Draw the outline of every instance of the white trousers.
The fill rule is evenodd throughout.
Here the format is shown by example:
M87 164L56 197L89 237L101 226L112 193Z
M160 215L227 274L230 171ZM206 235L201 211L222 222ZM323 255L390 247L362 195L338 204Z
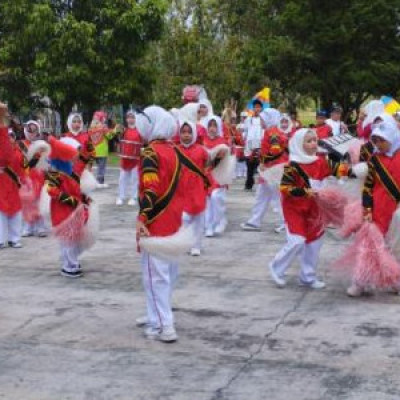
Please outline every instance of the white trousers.
M48 230L45 222L43 218L39 218L36 222L33 223L29 223L25 221L24 220L22 225L23 233L24 234L36 235L42 233L46 233Z
M242 177L246 177L247 173L247 165L245 161L237 161L236 166L236 177L238 178Z
M62 269L63 269L68 272L74 272L78 270L80 266L80 264L78 258L82 251L80 247L81 246L73 245L68 245L60 244L61 256L61 263Z
M133 199L137 199L138 189L138 168L134 168L130 170L125 170L121 168L120 170L119 183L119 199L124 200L128 198Z
M306 243L306 240L303 236L291 234L287 229L287 242L283 248L279 251L272 262L272 268L274 269L278 276L283 277L285 273L297 256L300 256L300 265L301 263L300 278L300 282L307 284L313 283L316 279L316 273L319 255L322 244L322 237L310 243Z
M255 203L252 209L251 217L247 222L252 225L260 227L263 219L270 205L275 202L277 207L279 208L279 213L281 217L281 223L283 223L283 215L278 188L277 188L266 183L261 183L257 185Z
M174 325L174 319L172 309L172 293L178 277L178 264L173 262L168 261L157 258L142 250L141 262L143 285L145 290L147 310L147 314L150 325L155 328L161 328Z
M204 234L205 220L205 212L196 215L186 214L188 213L183 213L183 222L184 226L192 225L196 239L193 248L201 250L202 246L202 239Z
M18 212L11 216L9 216L1 212L0 213L0 244L5 244L9 241L15 243L20 241L21 237L22 213L23 212Z
M226 188L218 188L213 190L211 194L207 199L207 205L205 215L205 226L206 230L215 230L219 226L226 223Z

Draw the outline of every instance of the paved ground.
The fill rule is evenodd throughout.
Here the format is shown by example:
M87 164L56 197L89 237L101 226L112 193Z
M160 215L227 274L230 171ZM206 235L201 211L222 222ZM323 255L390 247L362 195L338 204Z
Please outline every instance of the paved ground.
M322 254L320 271L329 286L325 291L313 292L297 287L296 265L291 272L289 288L282 290L273 287L266 270L267 263L284 241L284 236L273 233L273 221L266 222L261 233L240 232L239 225L248 215L254 195L241 191L241 185L233 185L228 202L230 224L224 237L206 240L206 250L201 258L185 257L181 267L181 277L175 296L177 327L180 338L178 343L170 345L147 341L134 325L134 319L143 313L144 305L139 265L134 243L134 209L115 207L116 171L109 178L111 188L95 194L103 212L100 241L82 258L86 276L75 282L59 276L57 244L51 239L27 239L23 250L3 250L0 256L0 397L9 400L120 400L258 400L304 400L331 399L396 400L400 399L400 325L400 297L384 294L355 301L344 296L344 286L331 276L325 267L344 245L328 235Z

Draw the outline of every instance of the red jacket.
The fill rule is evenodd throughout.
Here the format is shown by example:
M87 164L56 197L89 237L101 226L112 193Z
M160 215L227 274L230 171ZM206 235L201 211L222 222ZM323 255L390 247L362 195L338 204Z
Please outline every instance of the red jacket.
M123 134L122 139L124 140L136 142L142 142L139 133L136 129L137 128L126 128ZM139 165L139 160L128 159L126 158L121 157L120 163L120 167L124 170L128 170L127 171L131 170L135 168Z
M22 152L16 144L11 144L8 134L8 128L0 128L0 143L2 147L0 154L0 211L8 216L13 216L22 209L19 193L19 188L25 177L23 166L24 162Z
M307 243L311 242L322 236L324 232L320 217L319 207L314 197L309 196L306 184L293 165L290 162L285 168L280 189L282 194L282 203L283 213L290 233L299 235L306 238ZM348 168L349 167L328 161L325 157L319 157L316 161L310 164L298 164L311 180L322 180L330 175L334 175L338 177L348 175Z
M184 206L184 211L191 215L196 215L202 213L205 209L208 190L202 177L185 167L182 171L181 179L185 197ZM207 163L209 157L207 152L204 147L196 143L188 147L179 144L180 150L202 171L205 173Z
M184 207L184 194L183 187L180 177L182 167L180 164L173 144L164 140L153 140L143 151L141 157L139 171L139 193L140 205L139 218L147 227L152 236L169 236L177 232L181 225L182 214ZM155 213L156 209L162 209L160 213Z
M79 178L60 172L49 171L46 175L47 190L51 199L50 204L50 209L52 226L57 226L69 217L80 204L82 204L84 197L81 192Z
M389 194L387 190L376 173L375 168L370 161L368 164L368 175L365 181L363 192L363 205L366 210L372 210L372 219L384 234L386 234L389 228L393 215L397 208L397 204L393 197ZM372 157L376 157L389 173L398 187L400 187L400 151L397 151L393 157L377 154Z
M316 126L315 130L317 134L319 140L324 139L326 139L332 136L332 129L328 124L324 123L324 124L317 126Z
M283 163L288 161L288 140L286 134L276 127L274 127L268 130L265 130L263 138L261 144L261 151L260 156L262 161L266 167L271 167L278 164Z

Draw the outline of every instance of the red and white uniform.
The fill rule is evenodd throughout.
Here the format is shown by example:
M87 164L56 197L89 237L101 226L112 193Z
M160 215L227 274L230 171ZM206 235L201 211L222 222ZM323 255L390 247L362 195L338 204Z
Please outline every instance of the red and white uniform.
M120 164L119 191L118 198L121 202L127 198L129 198L133 204L136 200L138 192L138 172L139 160L134 159L130 159L121 157ZM140 143L142 142L138 131L134 128L127 127L124 132L121 139L128 141ZM130 188L130 191L127 190Z
M323 228L319 216L319 207L312 196L304 178L295 166L297 164L307 177L311 187L315 187L324 179L334 173L338 176L348 174L348 168L332 164L326 159L317 155L313 156L306 154L303 147L305 136L313 130L300 128L289 142L290 162L285 168L281 184L282 204L287 230L287 243L276 255L270 266L274 273L281 278L297 256L301 256L300 282L310 285L317 281L316 271L319 253L322 242Z
M0 129L0 208L0 246L4 245L8 242L19 243L21 234L21 211L22 207L19 194L19 190L21 183L25 178L23 166L23 156L19 148L16 144L12 144L8 136L8 128L4 127Z
M326 139L332 136L332 127L329 125L325 123L324 124L316 126L315 129L316 132L319 140Z
M209 195L207 201L205 221L206 236L211 238L215 234L219 234L223 233L227 225L226 212L226 192L227 188L218 184L212 176L211 172L212 168L210 167L208 171L208 177L210 181ZM222 135L222 122L220 118L216 116L212 116L207 118L205 123L207 128L212 120L217 121L218 132L216 137L210 137L208 133L204 139L204 147L209 150L214 148L218 145L224 144L227 145L225 138Z

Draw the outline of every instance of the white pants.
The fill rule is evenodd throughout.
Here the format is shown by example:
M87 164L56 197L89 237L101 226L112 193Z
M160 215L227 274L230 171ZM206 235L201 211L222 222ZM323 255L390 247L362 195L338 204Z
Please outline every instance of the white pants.
M130 170L125 170L121 168L120 170L119 183L119 199L124 200L128 198L133 199L137 199L138 187L138 168L134 168Z
M80 264L78 258L82 251L79 245L70 245L60 244L61 256L61 263L62 269L63 269L68 272L73 272L77 271L80 267Z
M172 309L172 293L178 277L178 264L173 262L168 261L157 258L142 250L141 262L143 283L146 296L147 314L150 325L155 328L161 328L174 325L174 319Z
M238 178L242 177L246 177L247 173L247 166L245 161L237 161L236 166L236 177Z
M196 215L186 214L188 213L183 213L183 224L186 226L192 224L196 239L193 248L201 250L202 246L202 238L204 234L205 220L205 212Z
M39 218L36 222L32 223L29 223L25 221L23 221L22 227L24 236L25 234L36 235L42 233L46 233L48 230L46 226L45 222L43 218Z
M1 212L0 213L0 244L5 244L9 241L15 243L19 242L21 238L22 212L18 212L11 216L9 216Z
M274 202L276 202L276 206L279 207L279 211L281 218L281 223L283 223L283 216L280 199L279 195L278 188L272 186L265 183L261 183L257 185L255 203L252 209L252 213L250 218L247 223L255 226L260 227L264 216L266 213L270 205Z
M206 230L213 230L222 224L226 224L226 206L225 202L226 198L226 188L218 188L213 190L211 194L207 199L207 204L205 216L205 226Z
M310 243L306 243L306 240L303 236L291 234L287 229L287 242L283 248L279 251L272 262L272 268L274 269L278 276L283 277L285 273L296 257L299 255L301 267L300 274L300 281L307 284L312 283L316 280L316 272L320 250L322 243L322 237Z

